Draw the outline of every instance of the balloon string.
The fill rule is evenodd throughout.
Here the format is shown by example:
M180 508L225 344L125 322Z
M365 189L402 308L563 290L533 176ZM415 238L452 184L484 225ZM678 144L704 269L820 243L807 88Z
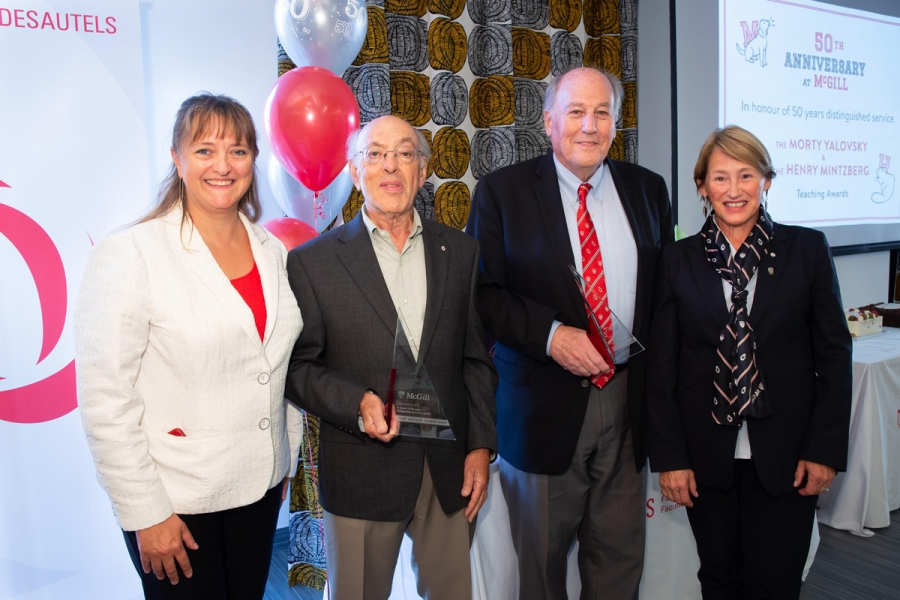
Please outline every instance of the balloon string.
M318 200L319 196L319 192L314 190L313 195L314 202L313 203L313 227L317 234L318 232L317 222L319 218L319 204Z
M320 219L324 220L327 218L327 214L324 208L324 204L328 201L326 197L320 195L320 192L314 192L314 220Z

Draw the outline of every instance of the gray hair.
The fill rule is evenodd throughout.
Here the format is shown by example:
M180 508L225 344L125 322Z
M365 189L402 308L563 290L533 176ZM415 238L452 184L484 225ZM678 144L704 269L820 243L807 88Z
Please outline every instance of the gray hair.
M565 79L567 75L577 70L586 70L595 72L605 77L610 85L612 92L612 113L614 114L616 123L620 120L623 101L624 99L624 90L622 85L618 78L613 74L606 70L592 67L580 67L568 71L553 78L546 89L543 110L547 112L551 111L554 105L561 81Z
M365 149L363 144L366 139L366 134L374 121L372 121L361 128L351 133L347 141L347 152L346 157L349 163L352 160L357 168L361 168L362 161L361 152ZM430 145L421 130L412 127L416 137L415 145L420 154L420 167L425 165L430 159L432 155Z

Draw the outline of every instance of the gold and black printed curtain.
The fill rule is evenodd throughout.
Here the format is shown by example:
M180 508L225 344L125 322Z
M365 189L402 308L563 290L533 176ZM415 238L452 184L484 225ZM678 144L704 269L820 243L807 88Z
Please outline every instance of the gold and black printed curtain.
M604 68L621 79L625 92L621 118L609 157L633 162L637 160L636 76L637 28L637 0L368 0L368 36L355 62L341 75L358 99L362 124L389 113L403 118L423 132L433 147L427 182L414 201L420 215L460 229L466 225L472 192L479 179L493 170L549 152L550 144L544 132L542 108L545 89L551 78L581 65ZM294 528L292 518L291 582L320 587L324 558L315 561L309 556L325 546L312 535L318 530L313 525ZM298 494L292 493L291 510L297 514L321 515L320 507L307 505L317 497L311 492L294 504ZM363 200L355 189L342 211L345 223L355 216ZM315 472L315 455L308 455L298 474L299 480ZM279 74L295 67L285 53L279 48ZM293 552L294 545L308 549L304 558ZM317 437L304 443L317 447Z

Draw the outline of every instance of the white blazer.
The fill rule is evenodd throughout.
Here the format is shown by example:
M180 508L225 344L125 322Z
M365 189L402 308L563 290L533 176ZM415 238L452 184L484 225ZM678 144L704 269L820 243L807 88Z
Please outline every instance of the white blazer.
M179 207L162 217L111 235L95 246L88 259L75 312L76 366L78 399L89 444L101 484L109 495L118 524L128 532L160 523L173 513L200 514L253 504L294 469L301 440L301 413L283 397L289 356L302 328L301 314L285 273L287 251L278 239L242 215L261 279L267 314L264 339L262 343L251 310L225 275L197 231L187 222L182 230L182 211ZM186 437L168 434L179 427Z

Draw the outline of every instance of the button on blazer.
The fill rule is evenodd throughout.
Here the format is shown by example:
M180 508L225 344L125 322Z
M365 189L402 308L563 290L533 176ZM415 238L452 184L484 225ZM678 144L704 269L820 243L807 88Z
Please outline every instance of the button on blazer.
M475 191L466 231L480 242L482 250L478 308L488 333L496 340L494 359L500 378L496 396L499 454L517 469L532 473L563 474L571 463L586 412L590 388L588 380L568 372L547 355L547 343L553 320L585 330L588 316L569 267L575 264L552 153L548 154L495 171L481 179ZM638 256L633 334L646 348L649 331L650 309L659 250L674 239L672 213L665 182L660 176L640 166L607 159L607 165L633 234ZM640 470L645 462L643 431L643 399L646 368L645 352L631 357L626 375L628 383L628 416L634 448L635 468Z
M425 458L443 512L450 514L465 507L469 501L461 495L466 454L477 448L496 449L494 394L497 376L484 344L484 333L474 305L478 274L478 243L464 233L430 220L422 220L426 270L427 298L418 361L429 375L456 440L429 439L401 436L385 444L359 431L358 423L359 405L366 390L372 389L383 399L387 399L397 324L397 311L383 277L370 237L360 213L349 223L332 230L290 252L287 272L300 306L309 321L294 349L286 392L291 401L321 419L319 458L319 490L322 506L331 513L342 517L378 521L406 521L413 513L420 488Z
M283 479L297 460L300 437L300 414L283 396L289 355L302 327L301 315L285 273L287 250L273 235L241 215L261 278L267 315L264 337L261 341L251 310L229 281L196 230L178 207L164 216L110 235L96 246L88 260L75 313L77 389L82 418L100 482L110 498L118 522L124 530L138 530L157 524L175 513L197 515L252 504ZM177 428L185 432L183 437L167 433Z
M756 358L763 380L772 415L750 422L748 432L755 467L764 488L773 496L794 492L793 477L800 459L846 470L851 406L852 367L851 362L852 343L843 312L840 292L831 254L824 235L814 230L776 223L773 237L759 265L755 295L748 319L756 335ZM648 349L647 408L649 458L652 472L693 468L698 484L728 490L734 479L734 452L739 429L715 424L711 415L714 395L713 381L719 337L729 316L721 279L708 262L699 233L667 247L661 256Z

